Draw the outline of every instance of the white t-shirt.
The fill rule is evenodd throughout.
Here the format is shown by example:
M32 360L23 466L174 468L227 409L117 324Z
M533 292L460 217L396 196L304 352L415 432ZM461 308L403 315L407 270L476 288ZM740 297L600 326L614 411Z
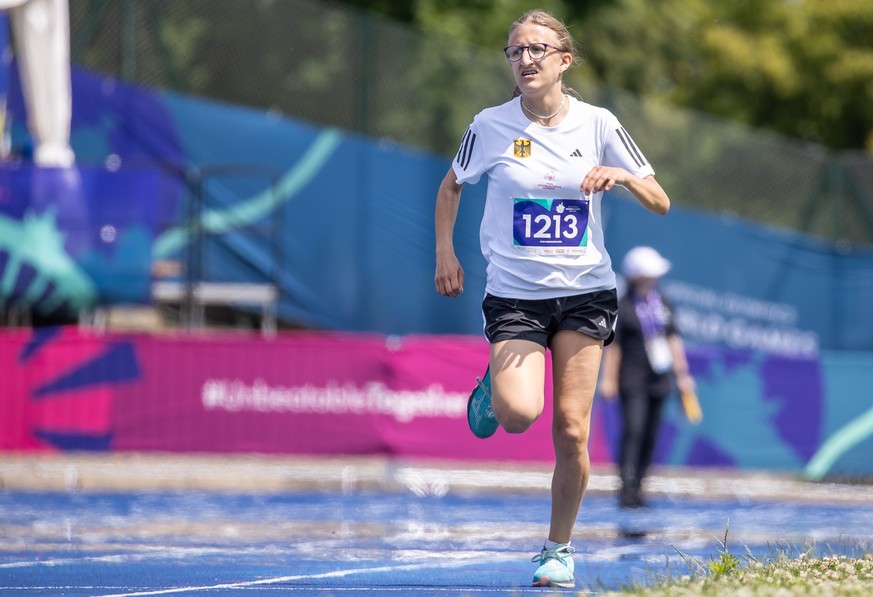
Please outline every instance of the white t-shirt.
M504 104L486 109L477 114L464 136L452 165L459 184L475 184L484 173L489 178L480 236L481 250L487 262L486 292L503 298L542 299L561 297L614 288L616 281L604 243L601 213L602 192L583 197L580 187L585 175L596 165L620 167L639 177L653 175L654 171L612 112L569 97L569 112L556 127L544 127L529 120L523 113L518 96Z

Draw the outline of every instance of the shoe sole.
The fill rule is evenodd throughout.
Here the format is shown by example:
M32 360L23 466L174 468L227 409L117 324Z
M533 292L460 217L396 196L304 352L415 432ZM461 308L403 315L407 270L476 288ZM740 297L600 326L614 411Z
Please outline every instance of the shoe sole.
M538 582L534 582L532 586L540 587L563 588L567 589L571 589L575 588L575 580L560 582L553 582L547 577L542 577Z

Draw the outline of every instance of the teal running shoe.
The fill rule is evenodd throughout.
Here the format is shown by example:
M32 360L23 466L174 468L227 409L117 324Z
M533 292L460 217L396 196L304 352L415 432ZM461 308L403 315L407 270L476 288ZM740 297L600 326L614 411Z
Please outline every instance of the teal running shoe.
M574 561L572 555L576 551L571 545L559 545L549 549L543 547L541 553L533 557L532 561L540 564L534 575L532 585L543 587L575 588L574 571Z
M482 439L492 436L496 431L499 425L493 413L492 407L491 394L490 365L481 379L476 377L477 385L470 394L467 407L467 416L469 427L475 436Z

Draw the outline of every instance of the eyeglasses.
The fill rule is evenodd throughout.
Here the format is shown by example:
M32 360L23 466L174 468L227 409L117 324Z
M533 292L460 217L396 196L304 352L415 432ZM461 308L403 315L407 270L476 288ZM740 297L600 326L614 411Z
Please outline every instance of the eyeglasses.
M526 46L518 45L506 46L503 50L508 61L513 62L517 62L521 60L524 50L528 51L529 57L533 60L541 60L545 55L549 47L562 53L564 51L560 48L546 43L534 43Z

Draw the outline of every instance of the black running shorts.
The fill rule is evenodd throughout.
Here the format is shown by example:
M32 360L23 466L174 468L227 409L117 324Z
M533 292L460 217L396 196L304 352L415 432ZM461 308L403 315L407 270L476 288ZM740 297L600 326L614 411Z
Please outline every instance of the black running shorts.
M521 339L535 342L549 348L553 334L563 330L577 331L604 341L605 346L613 340L618 308L616 291L612 289L572 296L549 299L509 299L486 294L482 304L485 323L485 335L490 343L514 339Z

